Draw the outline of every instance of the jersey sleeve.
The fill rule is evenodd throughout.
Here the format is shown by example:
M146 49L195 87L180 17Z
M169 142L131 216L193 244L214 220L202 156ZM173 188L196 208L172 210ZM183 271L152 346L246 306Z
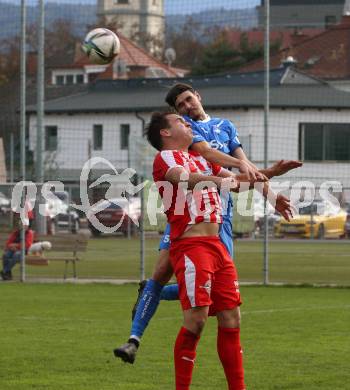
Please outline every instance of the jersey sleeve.
M211 163L212 171L214 176L218 176L222 169L223 169L220 165L213 163Z
M229 145L230 153L231 153L236 149L239 147L243 147L242 146L238 137L238 133L236 128L230 121L229 123L229 130L230 134L229 135L230 140Z
M170 169L178 167L184 168L182 159L177 151L167 150L158 153L155 158L153 166L153 177L155 182L164 180L167 173Z

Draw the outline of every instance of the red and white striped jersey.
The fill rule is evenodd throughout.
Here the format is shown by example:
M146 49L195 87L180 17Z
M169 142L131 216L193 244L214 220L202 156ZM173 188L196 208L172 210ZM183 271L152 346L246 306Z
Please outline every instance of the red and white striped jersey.
M173 241L180 237L190 225L197 224L201 222L218 223L222 223L222 209L220 196L217 187L212 187L208 188L204 182L199 182L193 190L187 190L187 179L184 177L184 182L174 185L166 181L165 177L168 171L173 168L178 167L184 168L187 173L198 173L203 175L212 176L218 175L222 168L215 164L210 163L206 160L198 153L193 151L163 150L156 155L153 166L153 177L163 201L165 212L171 227L170 239Z

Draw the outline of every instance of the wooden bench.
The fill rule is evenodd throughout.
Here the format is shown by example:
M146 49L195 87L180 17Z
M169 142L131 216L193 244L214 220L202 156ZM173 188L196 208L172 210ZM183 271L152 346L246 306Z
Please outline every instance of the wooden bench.
M65 263L64 275L63 276L65 280L67 277L69 264L72 264L73 277L76 278L77 274L76 262L81 260L83 252L86 252L88 240L88 236L81 234L76 235L74 234L59 234L55 235L45 236L36 235L35 241L50 241L52 245L52 249L49 251L44 251L42 258L46 260L48 264L51 261L64 261ZM28 261L33 261L33 255L28 257Z
M65 265L63 278L66 279L68 274L68 269L70 262L72 265L73 277L76 278L77 274L76 262L81 260L82 253L86 251L89 236L81 234L74 235L70 234L44 235L39 235L35 234L35 242L46 241L50 241L52 245L51 251L44 251L42 255L28 254L26 256L26 264L36 266L47 266L52 261L64 261ZM0 244L3 249L9 234L0 233Z

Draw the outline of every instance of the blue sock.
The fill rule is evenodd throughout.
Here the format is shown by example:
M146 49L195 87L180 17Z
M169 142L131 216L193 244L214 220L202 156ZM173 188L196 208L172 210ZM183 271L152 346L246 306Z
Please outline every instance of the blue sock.
M172 285L168 285L164 286L163 290L162 290L160 298L162 300L169 300L169 301L173 300L177 300L179 299L179 295L178 284L170 284Z
M149 322L155 313L159 303L161 293L163 286L150 278L147 282L138 305L134 319L132 323L131 334L130 338L134 338L139 341L148 325Z

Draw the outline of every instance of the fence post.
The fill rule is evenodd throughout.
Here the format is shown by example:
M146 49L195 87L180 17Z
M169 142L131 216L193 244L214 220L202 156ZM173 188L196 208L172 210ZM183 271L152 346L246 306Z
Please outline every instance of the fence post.
M264 89L265 93L264 112L264 168L266 169L268 165L268 147L269 125L270 94L270 0L265 0L265 37L264 52L265 68ZM267 209L267 202L265 198L264 205L264 266L263 264L264 283L265 285L269 284L269 268L268 245L268 235L269 231Z
M26 175L25 160L25 149L26 111L26 43L26 0L21 0L21 41L20 45L21 49L20 60L20 154L21 178L24 183ZM25 282L25 229L23 225L21 232L21 253L20 274L20 278L21 282ZM23 190L22 197L21 205L24 209L25 195L25 186Z

